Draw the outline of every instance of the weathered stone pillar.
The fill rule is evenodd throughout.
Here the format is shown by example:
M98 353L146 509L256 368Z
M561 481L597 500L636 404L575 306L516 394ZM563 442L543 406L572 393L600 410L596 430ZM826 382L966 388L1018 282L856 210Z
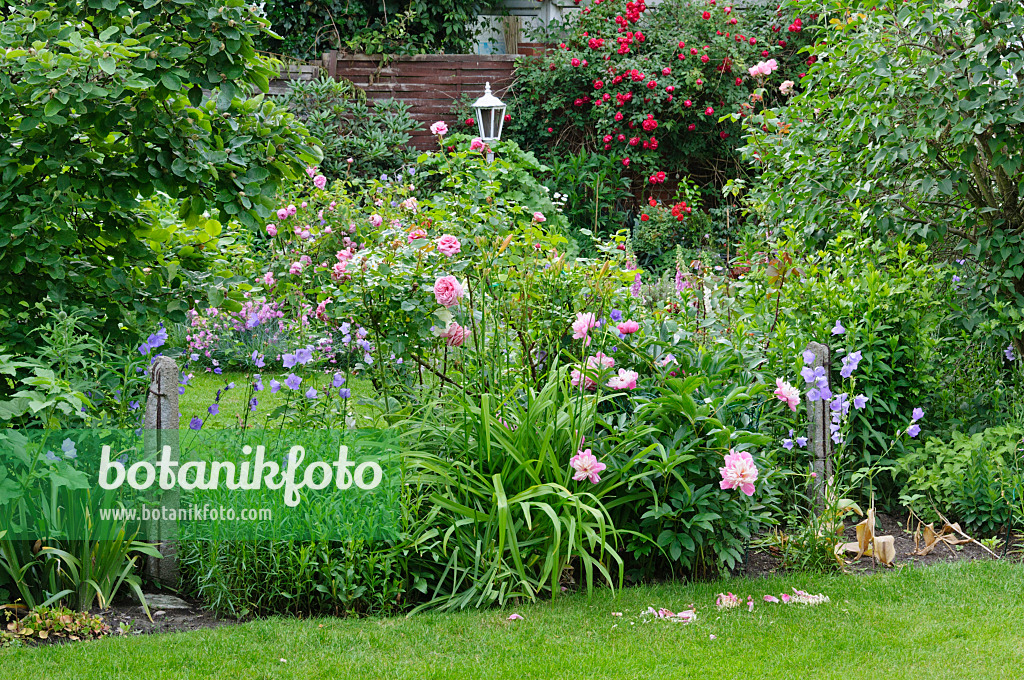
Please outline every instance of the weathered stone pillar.
M825 503L825 488L831 482L833 474L833 451L827 402L822 400L812 401L806 398L806 404L809 422L808 429L809 450L812 457L812 469L817 475L814 486L817 506L821 509ZM807 348L815 355L811 368L823 367L831 391L830 350L828 346L813 342Z
M146 399L146 410L143 428L145 457L152 460L162 457L163 447L169 447L171 459L177 461L179 454L179 406L178 399L179 371L175 361L171 357L157 356L151 365L149 373L150 381ZM145 540L157 543L162 559L147 558L146 572L149 577L165 585L176 586L180 576L177 557L177 522L164 519L147 521L145 528ZM157 504L157 509L164 508L178 510L180 493L177 488L167 491L161 491L158 484L154 484L155 491L152 498Z

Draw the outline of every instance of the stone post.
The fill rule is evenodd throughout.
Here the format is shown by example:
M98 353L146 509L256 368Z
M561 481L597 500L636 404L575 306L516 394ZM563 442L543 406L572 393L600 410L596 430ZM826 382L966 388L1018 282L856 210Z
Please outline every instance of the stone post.
M806 398L806 404L809 422L808 429L809 450L812 457L812 469L817 475L814 486L816 503L820 510L825 505L825 489L833 477L833 451L827 402L820 400L813 402ZM829 389L831 389L830 350L828 346L813 342L807 348L815 355L811 368L824 367L829 381Z
M179 371L175 361L171 357L157 356L151 365L149 372L150 381L146 401L146 410L143 428L145 457L151 460L161 457L164 446L170 446L171 459L177 461L179 453L179 402L178 397ZM146 524L145 539L155 543L163 558L147 558L146 572L149 577L165 585L176 586L180 576L177 557L177 522L165 520L151 520ZM179 504L179 491L175 489L170 491L157 492L154 498L159 507L177 509Z

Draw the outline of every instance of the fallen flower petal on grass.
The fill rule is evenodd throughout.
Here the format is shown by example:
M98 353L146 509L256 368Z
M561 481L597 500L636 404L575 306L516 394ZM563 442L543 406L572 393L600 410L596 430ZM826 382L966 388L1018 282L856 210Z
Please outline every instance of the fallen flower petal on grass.
M797 603L808 605L815 605L829 602L829 598L822 594L813 595L805 591L799 590L794 587L792 589L794 593L791 600Z
M512 621L513 620L523 620L524 617L516 613L512 613L508 618L508 620Z
M776 603L780 603L779 599L771 595L766 595L762 598L765 602Z

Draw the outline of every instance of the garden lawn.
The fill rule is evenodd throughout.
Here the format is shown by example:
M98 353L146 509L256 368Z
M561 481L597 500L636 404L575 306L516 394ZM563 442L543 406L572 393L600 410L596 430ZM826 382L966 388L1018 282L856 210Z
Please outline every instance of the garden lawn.
M29 668L33 677L114 678L296 678L406 678L497 679L614 678L618 679L737 678L1018 678L1024 665L1024 566L988 561L966 562L866 576L803 575L627 589L614 598L605 590L589 600L581 594L564 597L555 602L506 609L383 619L269 619L197 632L107 639L95 642L0 650L0 672L11 678ZM779 594L793 587L827 594L832 602L814 607L763 603L764 594ZM638 613L649 605L679 611L692 603L698 608L695 625L639 620ZM720 612L713 606L716 592L733 591L743 599L753 594L756 604L753 614L743 607ZM523 620L506 620L512 611L523 615Z
M187 428L192 417L197 416L203 419L205 427L236 427L248 408L246 401L250 377L248 373L226 371L220 375L209 372L197 370L180 398L181 428ZM292 392L284 387L275 394L271 393L269 387L270 380L279 374L269 372L264 374L264 390L255 395L258 399L257 412L249 412L249 426L260 427L266 422L266 418L277 406L285 404L290 394L293 399L304 399L303 395L308 387L315 387L322 395L330 386L332 374L310 372L302 375L303 380L300 392ZM370 416L373 410L359 403L360 398L371 398L375 397L372 385L368 379L350 376L344 385L351 390L350 407L354 408L360 420L359 427L370 427L374 423L361 417ZM222 390L218 415L209 416L208 407L215 401L217 390ZM223 391L230 382L235 382L236 388Z

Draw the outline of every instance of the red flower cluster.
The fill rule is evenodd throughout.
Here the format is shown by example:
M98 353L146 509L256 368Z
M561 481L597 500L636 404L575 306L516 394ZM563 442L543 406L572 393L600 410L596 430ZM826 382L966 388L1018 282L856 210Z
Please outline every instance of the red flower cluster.
M683 221L686 215L692 214L692 208L687 205L686 201L681 201L681 202L673 206L670 213L679 221Z
M649 178L649 182L652 184L661 184L665 182L667 177L666 173L663 171L659 171L652 174Z

